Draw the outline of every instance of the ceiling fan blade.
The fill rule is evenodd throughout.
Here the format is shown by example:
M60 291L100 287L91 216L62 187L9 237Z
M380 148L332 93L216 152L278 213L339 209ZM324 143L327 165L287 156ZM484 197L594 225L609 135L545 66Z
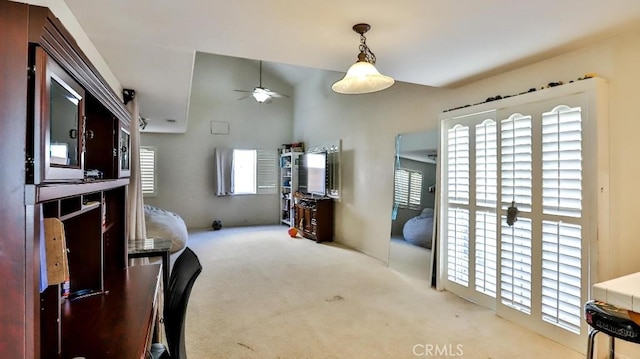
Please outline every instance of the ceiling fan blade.
M233 90L237 92L241 92L250 93L254 91L246 90L242 90L235 89Z
M287 98L290 96L283 94L281 94L277 92L269 90L268 93L271 97L280 98Z
M238 101L241 100L251 97L251 95L248 95L244 96L240 98L237 99Z

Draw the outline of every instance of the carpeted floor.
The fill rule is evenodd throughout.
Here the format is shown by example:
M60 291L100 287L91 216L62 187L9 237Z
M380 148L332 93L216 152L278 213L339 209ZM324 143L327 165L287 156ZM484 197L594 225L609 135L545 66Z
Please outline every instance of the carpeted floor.
M438 292L427 287L425 283L413 280L389 269L384 263L360 253L334 244L319 244L307 239L292 239L287 235L285 226L263 226L259 227L227 228L217 231L191 231L188 245L197 253L203 266L203 272L194 285L187 313L186 340L188 357L192 359L275 358L292 359L315 358L448 358L452 357L493 359L522 358L583 358L580 354L498 317L494 313L446 292Z

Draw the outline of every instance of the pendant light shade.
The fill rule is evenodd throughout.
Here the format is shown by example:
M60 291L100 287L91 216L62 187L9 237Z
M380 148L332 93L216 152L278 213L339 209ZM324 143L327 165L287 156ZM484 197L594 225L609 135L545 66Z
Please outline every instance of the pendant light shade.
M360 50L358 57L358 61L351 66L343 78L332 85L332 90L338 93L345 94L361 94L370 93L383 90L393 85L394 81L391 77L383 75L374 67L376 59L373 53L366 44L366 39L363 34L370 29L370 25L366 24L357 24L353 26L353 30L360 34L361 39Z

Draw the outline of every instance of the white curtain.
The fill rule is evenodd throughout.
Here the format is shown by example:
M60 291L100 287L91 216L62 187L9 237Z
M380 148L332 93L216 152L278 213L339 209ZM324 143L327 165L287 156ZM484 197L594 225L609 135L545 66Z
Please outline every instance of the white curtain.
M131 167L128 200L128 239L146 239L146 229L144 213L144 205L141 182L139 150L140 143L139 120L139 112L137 100L134 98L130 103L130 109L132 116L130 126L130 169Z
M231 195L233 192L232 170L233 162L233 149L227 148L215 148L214 154L215 158L216 182L216 196L224 196Z

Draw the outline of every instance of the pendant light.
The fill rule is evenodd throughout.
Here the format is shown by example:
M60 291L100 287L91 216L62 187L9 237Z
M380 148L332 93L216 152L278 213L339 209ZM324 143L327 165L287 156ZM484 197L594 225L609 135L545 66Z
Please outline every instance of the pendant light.
M332 85L332 90L338 93L345 94L361 94L370 93L383 90L393 85L395 81L391 77L380 74L375 67L376 57L366 44L366 37L363 35L372 27L368 24L361 23L353 26L353 30L360 35L360 42L358 60L348 70L344 78Z

